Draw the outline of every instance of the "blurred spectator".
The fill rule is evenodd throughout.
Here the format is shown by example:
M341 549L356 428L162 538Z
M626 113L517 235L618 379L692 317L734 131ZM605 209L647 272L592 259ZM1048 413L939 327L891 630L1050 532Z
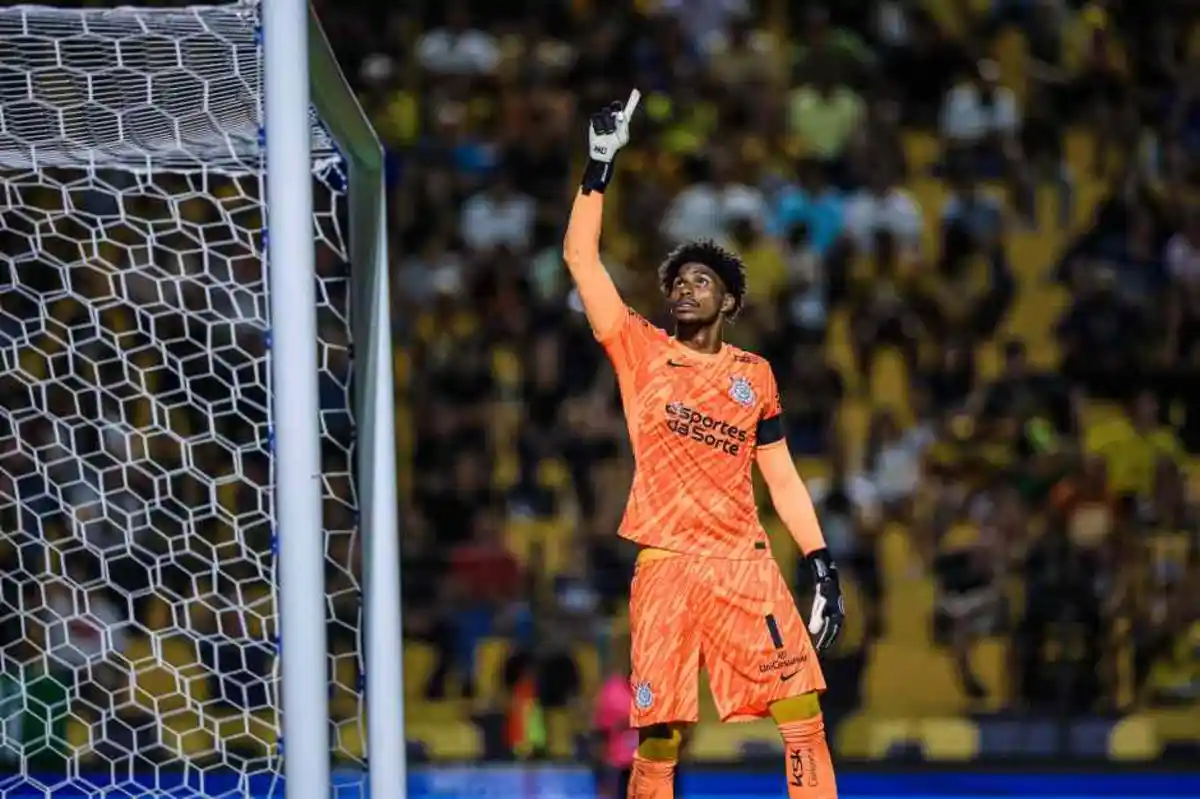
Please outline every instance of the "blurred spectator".
M843 379L838 370L828 364L821 351L813 347L802 347L795 350L790 360L777 374L783 394L789 398L788 415L788 443L791 451L799 455L819 455L826 452L835 429L837 414L845 390Z
M922 464L925 448L931 443L929 431L921 427L913 427L906 431L901 428L894 411L885 408L874 415L869 428L865 461L867 475L873 486L882 516L885 521L906 522L911 518L912 506L922 477Z
M921 323L915 309L912 274L913 264L900 252L894 235L888 230L876 230L872 250L857 259L858 266L853 293L855 306L852 312L852 339L858 367L861 387L869 386L875 355L881 346L891 346L900 349L911 373L917 369Z
M771 205L769 231L776 236L786 236L795 226L804 225L808 243L816 254L824 258L833 255L832 250L838 245L845 230L845 200L841 192L829 182L827 168L815 159L804 159L796 167L796 183L787 185L777 193Z
M813 499L827 544L838 563L850 573L862 592L864 620L867 640L873 640L883 633L883 619L882 608L883 590L878 551L879 531L884 520L878 490L870 475L850 473L840 447L830 449L830 477L808 481L808 487ZM802 577L798 576L798 583L802 584Z
M951 338L946 340L931 358L931 362L921 370L920 384L928 415L938 418L963 407L975 392L976 370L973 348L961 338Z
M1000 239L1001 234L1005 231L1005 209L1000 199L983 189L968 166L958 161L952 161L948 166L946 178L950 189L950 193L942 210L941 217L943 239L948 233L950 228L956 225L964 226L980 246L993 247Z
M866 108L862 99L850 86L840 82L833 63L824 62L813 65L808 82L793 92L789 108L789 128L799 140L807 156L817 162L832 185L844 187L850 179L848 156L854 137L866 119Z
M73 568L64 580L53 580L43 585L41 593L45 603L42 621L45 625L44 645L50 660L50 673L70 683L82 683L81 694L98 707L107 707L110 692L117 689L127 677L118 670L114 657L127 651L130 620L123 615L100 584L89 588L81 587L93 581Z
M1004 315L1011 299L1011 278L1003 249L996 247L987 248L964 222L952 222L945 228L941 256L935 270L926 271L921 277L918 292L923 321L936 341L957 337L972 343L991 337Z
M623 649L618 647L614 653L613 663L598 692L593 719L596 740L595 744L596 778L598 794L605 799L624 799L627 794L629 777L638 742L637 731L629 727L629 710L633 698L627 646Z
M417 43L417 57L422 67L431 72L448 75L487 75L495 71L499 64L500 50L494 37L486 31L473 27L468 4L462 0L447 4L444 26L433 29L423 35Z
M747 0L700 0L693 2L686 0L653 0L651 6L661 13L668 14L675 18L686 31L691 42L698 48L709 48L721 40L731 28L736 28L749 13L750 9Z
M1165 266L1170 277L1179 287L1192 292L1200 281L1200 209L1192 206L1185 209L1182 229L1171 237L1167 243L1164 255Z
M733 181L730 157L724 151L716 150L709 157L695 156L689 158L686 166L688 181L687 185L670 203L661 224L662 234L672 246L689 241L708 238L721 238L727 235L731 221L737 218L760 219L765 213L765 199L757 188Z
M1020 143L1031 172L1031 179L1036 182L1051 181L1058 189L1058 222L1060 228L1069 228L1073 216L1074 186L1065 161L1065 138L1072 105L1073 84L1076 78L1071 57L1072 13L1062 0L1037 0L1032 5L1025 28L1028 42L1028 85Z
M954 163L978 179L1007 179L1013 188L1013 201L1026 220L1032 223L1035 219L1033 188L1020 146L1021 112L1012 90L999 84L999 67L994 61L985 60L978 63L969 79L952 88L946 96L941 113L940 127L945 163Z
M1078 16L1074 33L1079 40L1081 68L1078 80L1078 89L1095 133L1092 166L1094 174L1101 176L1108 174L1113 146L1123 149L1137 144L1132 140L1136 133L1136 106L1130 104L1130 87L1126 79L1124 54L1112 31L1113 20L1105 1L1088 3Z
M1177 175L1191 181L1196 181L1198 160L1195 154L1200 148L1200 79L1190 68L1184 75L1167 103L1168 110L1163 142L1165 151L1164 168L1170 174Z
M208 604L196 608L199 658L209 674L210 690L215 700L225 709L232 712L251 712L272 707L269 676L275 661L274 651L263 625L271 598L265 585L259 585L256 592L240 585L227 576L223 576ZM197 590L197 595L204 596L207 591Z
M502 171L490 180L484 190L470 198L463 206L460 235L469 250L476 254L485 254L494 249L502 247L523 255L532 244L537 212L535 200L526 195L516 192L511 175L506 171Z
M823 72L831 77L830 69L854 84L865 79L869 71L875 66L876 56L858 33L846 26L834 24L826 7L814 4L804 8L803 12L794 17L799 23L800 29L794 38L793 59L795 74L801 82L812 79L815 74Z
M867 107L864 127L851 143L851 149L848 155L849 170L848 187L855 190L865 187L882 188L886 182L888 188L899 185L912 176L905 131L902 125L902 112L898 103L885 97L876 96Z
M889 232L905 259L920 259L922 252L922 238L924 231L924 220L921 207L909 192L896 184L897 176L891 163L877 162L870 171L870 179L866 187L855 192L847 198L844 211L846 231L859 252L869 253L874 245L876 233L880 231Z
M1136 371L1147 342L1148 331L1143 314L1116 292L1116 276L1110 269L1100 269L1083 280L1074 305L1060 323L1059 334L1064 351L1063 372L1073 382L1083 386L1094 395L1110 398L1120 397L1125 391L1129 374Z
M789 277L783 249L776 239L766 236L758 227L758 217L740 215L733 218L729 227L729 241L741 256L745 267L747 286L747 304L744 315L752 317L765 330L774 329L775 300L785 288Z
M1132 402L1128 417L1117 417L1105 425L1094 428L1084 443L1087 451L1103 458L1107 465L1111 487L1117 495L1146 498L1151 495L1160 463L1163 459L1172 467L1183 452L1173 428L1160 424L1158 401L1152 393L1140 392Z
M463 289L465 275L463 259L457 248L453 247L452 237L444 232L438 232L428 237L422 250L408 258L398 272L397 287L408 299L421 304L434 304L437 300L437 295L454 295Z
M968 69L970 64L965 43L937 22L928 9L921 5L890 3L881 5L881 16L888 7L894 20L897 11L903 14L903 34L885 36L884 76L889 88L899 98L904 120L908 124L931 126L936 120L940 104L958 76Z
M933 564L938 583L938 595L934 621L942 636L950 645L964 693L971 699L985 699L988 691L977 676L970 662L971 645L978 638L999 629L1004 611L1001 587L1008 552L995 527L981 524L979 519L986 514L981 505L995 500L982 494L974 500L960 490L953 490L945 495L935 515L933 526L937 542L937 554ZM1015 500L1010 492L999 495L1013 513Z
M728 91L737 92L765 83L774 90L783 80L781 68L785 61L785 56L779 52L776 40L772 35L754 27L754 20L747 13L732 19L725 33L711 36L707 39L705 47L713 74ZM689 17L694 10L689 8Z
M518 632L520 626L528 627L527 612L522 612L517 601L520 594L522 576L518 563L499 537L501 532L493 515L486 510L479 510L474 513L469 539L451 550L446 573L445 591L442 600L445 611L435 636L439 658L426 690L431 699L446 697L450 678L455 678L464 696L475 696L475 655L477 646L482 639L497 632Z
M1028 349L1022 341L1011 340L1004 342L1002 352L1002 366L1000 374L977 394L972 403L974 412L984 419L995 419L1014 416L1024 409L1034 408L1050 417L1055 429L1065 433L1074 431L1076 424L1069 389L1058 376L1034 370L1028 362Z
M60 742L66 739L67 726L71 711L72 682L68 675L49 673L35 666L37 659L32 642L23 640L11 646L0 676L0 716L6 720L5 733L0 742L0 764L11 773L18 773L23 768L36 769L38 773L60 777L65 775L67 759Z
M829 280L824 260L814 249L809 238L807 224L793 225L786 242L785 263L787 283L784 291L779 292L777 299L780 306L775 316L780 332L778 348L786 350L794 344L804 347L824 344L826 340L831 301Z

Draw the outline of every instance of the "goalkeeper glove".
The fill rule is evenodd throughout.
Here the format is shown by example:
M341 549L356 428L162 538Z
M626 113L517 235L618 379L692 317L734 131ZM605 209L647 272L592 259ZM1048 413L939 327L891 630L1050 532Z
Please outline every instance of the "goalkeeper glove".
M618 101L591 116L589 122L589 158L582 183L583 193L589 194L593 191L603 193L612 176L614 159L618 151L629 142L629 124L640 100L640 93L635 87L624 105Z
M812 570L814 579L814 598L808 628L817 651L822 652L832 646L841 631L845 616L844 602L840 586L838 571L827 548L822 548L808 555L807 559Z

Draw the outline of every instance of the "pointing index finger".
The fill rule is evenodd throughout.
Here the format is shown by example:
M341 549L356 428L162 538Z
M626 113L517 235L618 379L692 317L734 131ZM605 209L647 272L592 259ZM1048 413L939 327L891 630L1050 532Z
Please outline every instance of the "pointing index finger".
M640 101L641 96L640 92L637 88L633 88L625 105L622 110L626 119L631 119Z

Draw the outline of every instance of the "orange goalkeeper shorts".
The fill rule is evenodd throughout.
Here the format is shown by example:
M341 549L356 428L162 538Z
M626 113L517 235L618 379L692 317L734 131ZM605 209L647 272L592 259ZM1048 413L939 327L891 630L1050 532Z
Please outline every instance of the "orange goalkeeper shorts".
M669 722L697 722L700 666L706 667L718 714L723 721L747 721L769 715L769 706L778 700L825 689L825 681L806 627L774 559L728 560L680 554L639 560L631 588L630 620L633 699L630 722L634 728Z

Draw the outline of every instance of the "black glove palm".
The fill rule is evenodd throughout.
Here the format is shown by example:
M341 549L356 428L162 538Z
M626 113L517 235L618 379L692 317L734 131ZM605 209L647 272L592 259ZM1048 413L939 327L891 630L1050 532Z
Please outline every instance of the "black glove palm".
M828 550L824 548L807 555L807 559L812 570L814 579L814 600L808 626L815 648L819 652L829 649L838 637L845 619L844 601L837 569Z

